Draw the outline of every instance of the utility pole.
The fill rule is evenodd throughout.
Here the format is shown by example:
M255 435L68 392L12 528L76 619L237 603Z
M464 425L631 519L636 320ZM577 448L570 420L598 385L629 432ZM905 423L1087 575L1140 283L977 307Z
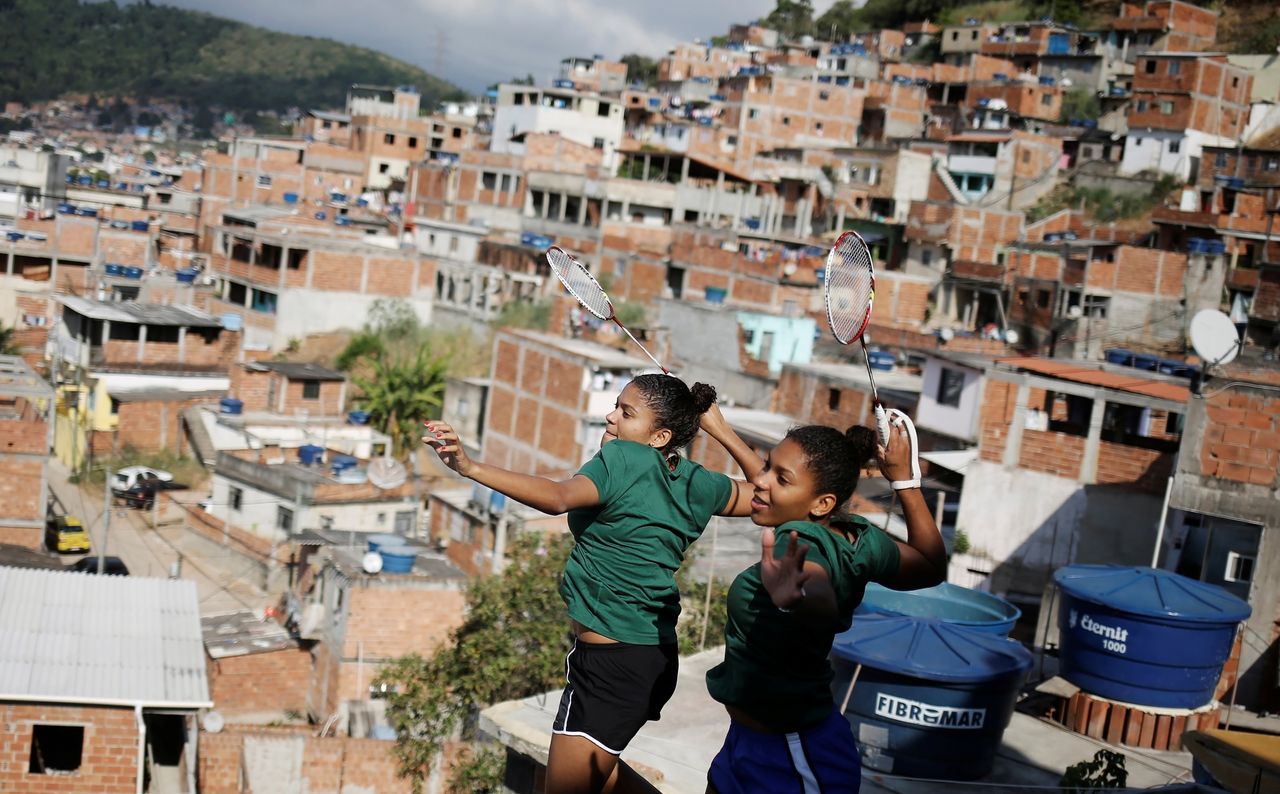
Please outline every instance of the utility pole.
M109 529L112 505L111 481L112 475L111 469L105 469L104 491L103 530L101 534L101 543L97 544L97 574L102 575L104 570L105 552L109 535Z

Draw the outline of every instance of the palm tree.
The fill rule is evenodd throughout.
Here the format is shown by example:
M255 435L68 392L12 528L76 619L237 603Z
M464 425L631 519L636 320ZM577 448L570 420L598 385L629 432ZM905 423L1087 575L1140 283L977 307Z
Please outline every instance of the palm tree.
M422 434L421 421L428 418L438 418L443 401L447 360L433 356L427 347L421 345L415 352L406 356L375 354L366 359L371 368L369 376L353 375L352 382L364 393L360 401L375 425L391 436L395 455L406 458L416 446Z

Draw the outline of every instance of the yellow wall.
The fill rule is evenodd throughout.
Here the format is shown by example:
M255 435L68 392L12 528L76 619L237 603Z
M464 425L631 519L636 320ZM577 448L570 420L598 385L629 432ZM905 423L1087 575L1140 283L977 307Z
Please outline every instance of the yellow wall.
M103 381L92 381L86 384L65 384L58 389L54 439L54 452L57 458L72 471L78 471L83 467L87 451L89 430L114 430L118 423L118 417L112 414L110 398Z

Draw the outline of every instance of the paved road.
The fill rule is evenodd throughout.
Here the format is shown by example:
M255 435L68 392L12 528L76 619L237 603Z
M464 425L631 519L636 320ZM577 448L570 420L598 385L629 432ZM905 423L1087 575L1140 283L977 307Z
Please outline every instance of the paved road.
M196 582L202 615L247 608L260 608L267 604L267 595L243 579L245 568L243 561L235 555L219 549L184 529L180 522L162 520L158 528L151 528L152 513L115 506L112 510L109 530L105 539L102 518L105 497L101 488L80 486L69 482L69 472L60 461L51 458L49 466L49 486L69 513L80 518L89 529L95 552L103 548L106 555L120 557L134 576L169 577L176 569L180 577ZM82 555L63 555L62 560L68 565L74 564Z

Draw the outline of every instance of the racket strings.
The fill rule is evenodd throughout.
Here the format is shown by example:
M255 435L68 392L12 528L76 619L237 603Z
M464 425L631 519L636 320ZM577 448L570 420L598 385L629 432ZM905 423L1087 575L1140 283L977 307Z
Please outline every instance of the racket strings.
M604 290L579 261L562 250L553 249L547 253L547 260L556 276L581 305L598 318L604 320L610 319L613 314L613 306Z
M847 344L857 339L864 329L874 295L874 282L870 252L859 239L844 240L833 250L826 272L826 289L828 316L832 331L839 342Z

